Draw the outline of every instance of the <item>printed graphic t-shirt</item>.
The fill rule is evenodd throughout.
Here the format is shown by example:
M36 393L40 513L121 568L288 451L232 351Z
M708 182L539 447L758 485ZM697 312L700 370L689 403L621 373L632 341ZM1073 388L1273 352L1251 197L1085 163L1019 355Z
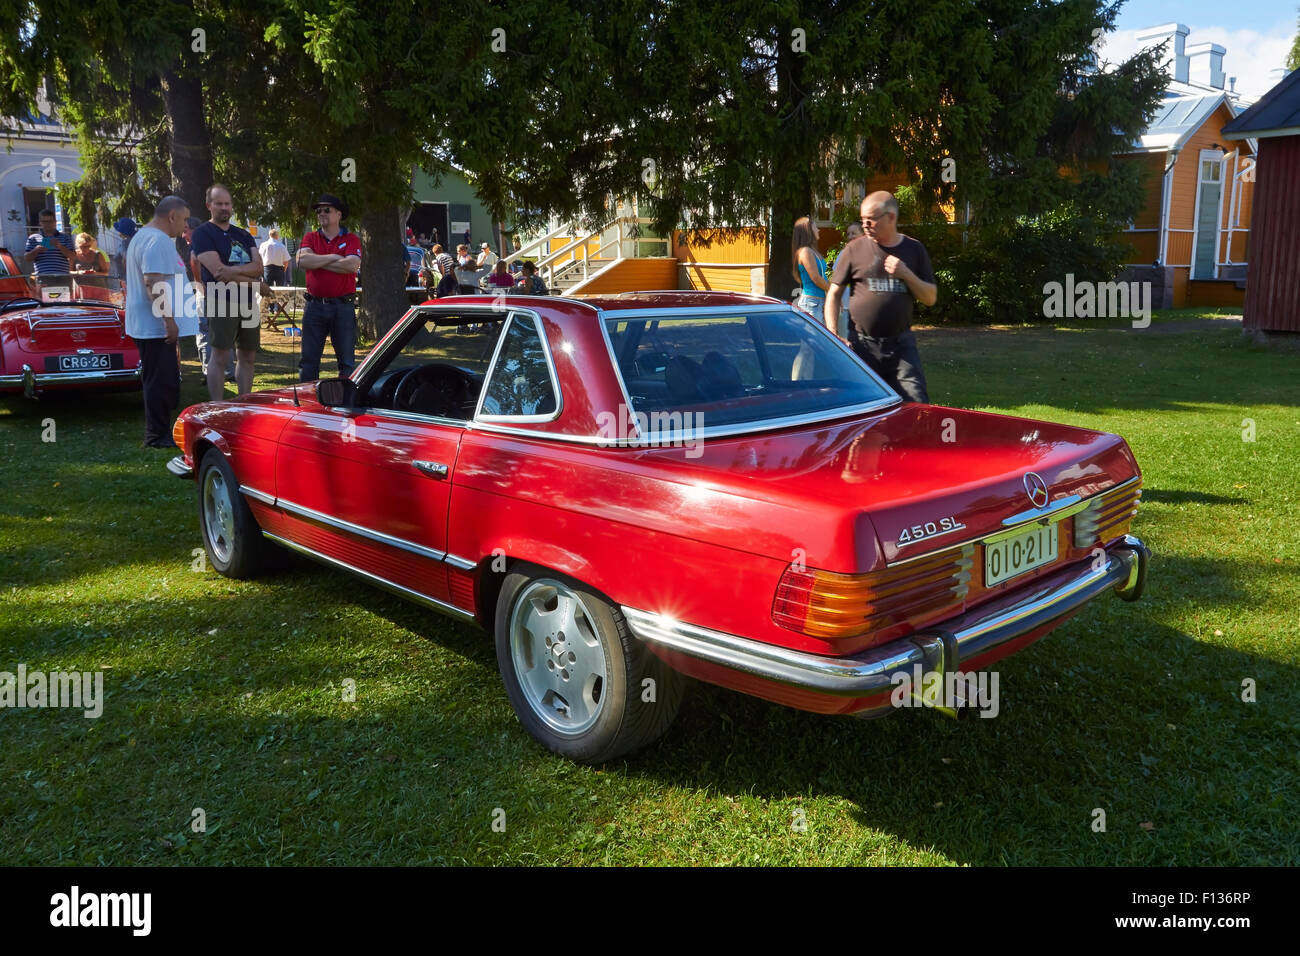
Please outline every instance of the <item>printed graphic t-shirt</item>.
M253 237L246 231L234 225L225 230L209 221L202 224L191 233L191 252L196 258L206 252L215 251L224 265L251 264L256 246ZM220 290L223 294L212 294L216 290L211 284L217 281L206 267L201 267L201 277L205 287L205 307L207 317L237 317L245 319L255 298L254 293L258 284L255 280L235 280ZM252 284L252 289L237 288Z
M872 337L894 337L909 330L914 308L913 298L904 280L885 272L884 259L891 254L900 259L923 281L935 282L929 255L920 241L903 235L901 241L891 247L882 247L869 237L862 237L849 242L836 260L830 282L842 286L853 285L853 291L849 305L852 322L860 333Z

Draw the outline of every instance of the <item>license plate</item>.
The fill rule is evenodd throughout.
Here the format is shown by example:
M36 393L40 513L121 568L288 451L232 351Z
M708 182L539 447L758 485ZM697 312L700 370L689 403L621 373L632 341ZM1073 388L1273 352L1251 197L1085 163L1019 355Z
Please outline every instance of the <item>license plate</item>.
M107 369L111 368L111 357L107 354L97 354L79 355L65 355L59 356L59 371L77 371Z
M985 546L985 561L984 584L989 587L1054 561L1058 553L1058 522L1044 527L1036 527L1023 533Z

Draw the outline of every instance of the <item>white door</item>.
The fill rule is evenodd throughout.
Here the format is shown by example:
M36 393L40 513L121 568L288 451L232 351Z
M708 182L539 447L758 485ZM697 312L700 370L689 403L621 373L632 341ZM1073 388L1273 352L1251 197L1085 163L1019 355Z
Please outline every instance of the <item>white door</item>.
M1212 279L1217 277L1218 248L1222 210L1222 183L1223 153L1212 149L1199 152L1197 195L1195 210L1192 271L1192 279Z

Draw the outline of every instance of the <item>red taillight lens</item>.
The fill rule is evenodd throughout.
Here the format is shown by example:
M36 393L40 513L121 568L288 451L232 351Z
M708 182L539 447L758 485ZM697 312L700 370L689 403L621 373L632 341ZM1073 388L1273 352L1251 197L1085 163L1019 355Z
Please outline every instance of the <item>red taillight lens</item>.
M857 637L961 602L967 593L973 549L968 545L880 571L860 574L846 574L789 566L783 574L776 591L772 614L776 624L809 636L833 640Z

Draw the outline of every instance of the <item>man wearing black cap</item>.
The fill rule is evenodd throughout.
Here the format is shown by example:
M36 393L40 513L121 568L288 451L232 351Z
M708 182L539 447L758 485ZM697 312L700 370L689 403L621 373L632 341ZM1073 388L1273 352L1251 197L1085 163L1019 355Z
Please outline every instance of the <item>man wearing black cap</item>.
M361 245L358 237L340 225L348 210L346 203L328 192L319 198L316 209L319 228L304 237L297 255L297 265L306 271L306 304L303 315L302 354L300 365L300 382L314 381L319 378L319 368L326 337L330 339L338 365L338 376L347 378L355 366L356 321L355 316L356 277L361 265Z

